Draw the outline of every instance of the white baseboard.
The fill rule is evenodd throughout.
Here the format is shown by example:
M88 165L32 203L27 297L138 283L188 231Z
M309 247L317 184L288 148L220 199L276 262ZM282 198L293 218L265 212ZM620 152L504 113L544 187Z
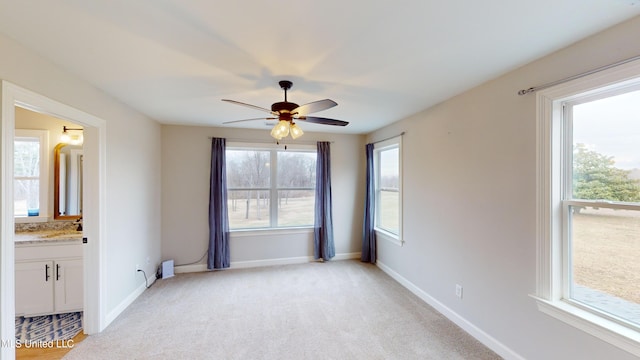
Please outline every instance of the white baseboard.
M207 271L207 265L205 264L194 264L190 265L179 265L174 267L174 273L176 274L183 273L202 272Z
M461 316L428 294L411 282L380 261L376 261L376 265L383 271L406 288L435 309L475 338L501 356L505 359L522 360L526 360L524 358Z
M146 284L142 284L128 296L114 309L108 313L105 319L106 323L104 327L105 328L113 321L130 305L146 290Z
M304 256L302 257L293 257L287 258L267 259L259 260L243 261L231 262L230 268L233 269L248 268L269 266L282 265L298 264L310 262L314 261L314 258L311 256Z
M336 254L332 261L343 260L361 259L361 252L355 252L353 253L344 253Z
M230 269L248 268L281 265L299 264L316 261L313 256L303 256L301 257L295 257L257 260L231 262ZM192 265L187 265L175 266L175 274L182 273L199 272L208 271L206 264L194 264ZM360 259L360 252L355 253L346 253L336 254L332 261L355 259Z

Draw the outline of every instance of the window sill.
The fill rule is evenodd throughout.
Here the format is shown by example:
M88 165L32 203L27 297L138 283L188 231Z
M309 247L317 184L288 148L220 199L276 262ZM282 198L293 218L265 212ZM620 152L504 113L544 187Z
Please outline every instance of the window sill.
M24 216L20 216L22 217L14 217L14 222L17 223L34 223L45 222L49 221L49 218L44 216L28 216L30 217Z
M405 242L401 239L396 235L383 230L377 229L375 229L376 237L380 239L383 239L401 247L402 247L404 243Z
M585 310L579 308L563 301L550 301L531 295L537 302L538 309L542 312L565 323L577 328L608 343L620 348L636 356L640 356L640 332L634 330Z
M230 231L232 237L245 237L268 236L293 235L300 234L313 234L313 227L298 227L294 228L280 228L258 229L239 229Z

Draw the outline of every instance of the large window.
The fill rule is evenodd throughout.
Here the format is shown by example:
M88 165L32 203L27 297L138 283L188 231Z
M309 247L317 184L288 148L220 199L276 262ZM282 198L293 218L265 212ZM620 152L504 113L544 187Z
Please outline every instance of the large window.
M226 151L226 156L229 220L231 229L299 227L311 227L314 223L316 152L314 147L290 149L245 147L229 145Z
M538 117L539 153L539 209L538 213L539 247L538 297L541 310L640 356L640 250L640 63L545 91L538 95L540 113Z
M385 237L401 242L401 158L400 137L385 141L375 144L374 149L375 189L375 202L376 206L375 213L375 229Z
M14 141L14 216L18 218L23 217L47 217L47 193L48 186L47 179L48 163L47 158L48 140L48 132L45 130L28 130L16 129Z

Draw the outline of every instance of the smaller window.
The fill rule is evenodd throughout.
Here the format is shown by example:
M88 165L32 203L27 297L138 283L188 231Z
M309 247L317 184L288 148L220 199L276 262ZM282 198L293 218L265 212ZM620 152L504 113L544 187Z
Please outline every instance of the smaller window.
M401 211L402 207L401 176L401 151L400 136L383 142L377 143L374 148L375 188L376 199L375 200L376 207L375 212L375 226L376 230L396 240L401 241Z
M14 216L18 218L23 217L46 217L48 214L47 207L48 181L47 183L48 167L48 131L44 130L30 130L16 129L14 140Z

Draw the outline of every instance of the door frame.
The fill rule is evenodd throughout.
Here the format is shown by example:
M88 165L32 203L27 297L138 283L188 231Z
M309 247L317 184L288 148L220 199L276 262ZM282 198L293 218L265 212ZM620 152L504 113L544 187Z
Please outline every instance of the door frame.
M84 235L89 241L83 245L84 287L84 332L88 334L98 333L106 327L105 294L103 288L106 283L105 279L106 199L106 122L102 119L6 81L2 81L0 110L2 122L0 129L0 158L2 162L0 168L0 295L0 358L15 358L15 265L13 195L13 144L15 125L15 107L19 106L33 111L46 114L84 126L84 152L83 189L83 221Z

